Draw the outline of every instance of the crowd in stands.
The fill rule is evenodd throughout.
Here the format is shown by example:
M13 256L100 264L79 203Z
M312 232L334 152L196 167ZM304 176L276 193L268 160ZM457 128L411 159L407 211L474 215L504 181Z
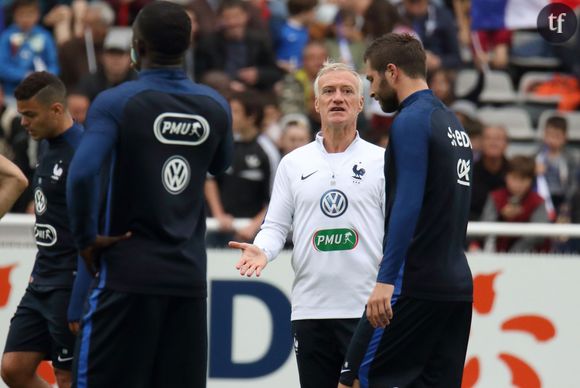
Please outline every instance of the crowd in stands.
M486 0L170 0L184 7L192 20L192 41L184 62L185 71L192 80L212 86L231 102L235 140L234 163L223 176L209 177L205 186L208 214L218 221L219 231L208 236L209 245L222 247L230 239L251 241L258 230L267 205L277 164L283 155L312 140L321 123L314 109L313 80L326 58L347 63L364 74L363 52L370 40L389 32L413 33L426 48L429 85L437 96L455 111L468 132L474 152L471 221L538 222L580 222L580 54L579 32L565 44L553 45L540 36L534 23L539 9L527 23L523 10L515 22L506 15L509 7L498 7ZM0 152L15 162L31 178L43 145L34 143L20 125L12 91L29 72L45 70L58 74L67 86L69 107L76 121L83 123L92 100L102 91L138 76L131 66L131 24L142 6L152 0L4 0L0 9ZM491 243L496 251L579 251L576 242L497 238L470 242L469 250L478 250ZM362 137L386 147L392 118L367 96L364 111L357 126ZM32 212L32 193L26 192L12 211ZM250 218L250 225L236 229L233 219ZM580 14L580 0L564 0L566 4ZM526 0L508 0L524 8Z

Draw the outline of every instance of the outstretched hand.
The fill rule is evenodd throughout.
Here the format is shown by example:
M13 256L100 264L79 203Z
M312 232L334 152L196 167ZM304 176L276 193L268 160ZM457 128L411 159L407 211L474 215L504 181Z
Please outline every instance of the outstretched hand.
M231 241L227 244L231 248L242 250L242 256L235 266L242 276L244 275L251 277L255 273L258 278L261 274L261 271L267 266L268 261L264 251L257 246L253 244Z
M97 262L101 255L102 251L116 244L120 241L126 240L131 237L131 232L126 232L125 234L116 236L107 236L97 235L94 241L87 247L80 251L80 254L84 261L88 269L94 277L98 271Z

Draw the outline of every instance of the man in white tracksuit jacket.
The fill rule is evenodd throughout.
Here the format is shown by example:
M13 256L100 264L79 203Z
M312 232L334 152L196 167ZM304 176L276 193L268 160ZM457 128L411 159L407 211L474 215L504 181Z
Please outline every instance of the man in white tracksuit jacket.
M283 158L276 173L273 190L265 220L253 244L230 242L230 247L242 249L242 256L236 267L244 276L260 275L263 268L279 254L283 247L288 233L293 229L293 245L292 264L295 274L292 292L292 326L301 388L333 388L337 386L343 360L350 340L375 282L382 253L385 210L384 150L360 138L356 129L357 116L363 110L362 78L349 67L340 63L327 63L320 71L315 82L315 107L321 116L321 130L314 141L293 151Z

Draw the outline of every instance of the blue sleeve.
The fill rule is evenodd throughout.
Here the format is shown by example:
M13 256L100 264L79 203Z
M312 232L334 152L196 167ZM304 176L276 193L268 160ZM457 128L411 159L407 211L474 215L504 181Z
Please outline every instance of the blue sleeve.
M391 209L389 221L385 229L386 237L383 259L380 266L377 281L381 283L394 284L405 261L408 249L413 237L419 215L421 211L427 174L428 154L430 130L430 118L422 114L408 113L395 123L392 128L390 147L395 166L395 186L394 199Z
M87 297L93 278L81 257L79 255L77 262L77 272L71 295L67 314L69 322L79 321L81 319L84 307L84 303Z
M69 216L72 230L77 247L81 250L94 241L96 237L98 228L99 185L101 168L113 150L117 141L118 133L118 118L113 115L119 110L119 100L109 97L106 92L99 95L90 108L87 118L86 131L76 152L71 164L67 181L67 195Z

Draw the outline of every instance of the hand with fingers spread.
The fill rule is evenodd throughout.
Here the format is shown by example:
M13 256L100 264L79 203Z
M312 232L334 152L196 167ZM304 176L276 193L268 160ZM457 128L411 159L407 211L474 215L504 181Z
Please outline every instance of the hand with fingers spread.
M126 232L125 234L116 236L107 236L97 235L94 241L84 249L79 252L81 256L85 262L88 269L94 277L98 271L98 267L97 263L102 251L116 244L121 241L129 239L131 236L131 232Z
M255 273L258 278L260 276L262 271L266 266L268 262L266 255L262 249L253 244L230 241L228 244L230 248L238 249L242 249L242 256L236 265L236 269L240 271L240 275L245 275L250 277Z
M371 294L367 303L366 314L371 325L375 328L379 327L383 328L390 324L390 320L393 318L393 314L391 304L391 300L394 290L394 285L383 283L377 283Z

